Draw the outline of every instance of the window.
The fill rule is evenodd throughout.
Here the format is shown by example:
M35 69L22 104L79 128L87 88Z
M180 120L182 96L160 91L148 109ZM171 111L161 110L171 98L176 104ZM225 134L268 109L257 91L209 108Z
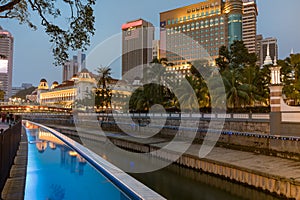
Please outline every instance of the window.
M222 16L220 19L220 24L224 24L224 18Z
M215 25L218 25L219 23L219 19L217 17L215 20Z

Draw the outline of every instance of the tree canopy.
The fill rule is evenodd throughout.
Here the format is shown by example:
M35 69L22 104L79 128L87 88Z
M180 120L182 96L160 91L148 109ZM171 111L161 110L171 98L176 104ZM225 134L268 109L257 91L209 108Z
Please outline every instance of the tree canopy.
M50 41L53 45L54 65L62 65L68 58L68 50L85 50L90 43L90 36L94 35L95 30L94 25L95 20L93 6L95 4L95 0L65 0L61 1L53 0L5 0L0 2L0 18L16 19L21 24L28 24L29 27L35 30L37 27L32 21L31 14L35 14L39 17L41 25L50 38Z
M230 108L237 108L258 105L267 105L269 96L268 85L270 80L269 77L270 72L267 67L261 68L256 65L257 57L254 53L249 53L243 42L244 41L236 41L230 46L229 50L227 47L223 46L219 49L219 56L216 60L216 63L222 76L226 92L227 98L227 106Z

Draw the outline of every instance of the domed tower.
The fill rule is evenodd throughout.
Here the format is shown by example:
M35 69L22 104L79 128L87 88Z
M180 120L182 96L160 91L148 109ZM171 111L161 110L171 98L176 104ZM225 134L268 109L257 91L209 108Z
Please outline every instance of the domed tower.
M58 86L58 82L56 81L54 81L51 86L51 89L53 89L57 87Z
M78 81L78 75L76 74L74 74L71 79L71 80L75 82Z
M84 69L83 68L79 74L78 81L76 81L77 94L76 98L81 100L89 96L87 95L90 93L91 93L96 86L97 81L93 78L91 76L89 71L85 68Z
M40 83L38 87L39 90L48 90L49 88L48 84L46 80L46 78L45 80L44 78L40 80Z
M226 0L224 9L226 14L228 15L228 46L230 47L231 43L232 45L234 41L237 40L241 41L242 39L242 14L243 4L242 0Z
M44 79L41 79L40 83L37 90L37 102L41 104L42 104L40 96L41 93L49 90L49 87L47 82L46 79L42 78Z

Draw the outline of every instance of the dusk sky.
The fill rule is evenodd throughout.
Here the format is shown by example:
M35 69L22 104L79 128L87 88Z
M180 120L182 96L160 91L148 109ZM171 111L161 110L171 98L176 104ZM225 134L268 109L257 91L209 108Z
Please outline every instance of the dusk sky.
M45 78L50 84L55 80L61 83L62 77L62 72L61 67L52 66L53 60L51 48L51 44L48 37L40 26L37 31L30 30L26 25L20 25L15 20L1 19L0 24L3 28L9 31L13 34L15 40L14 47L13 86L19 86L23 83L31 83L37 86L41 78ZM121 32L121 25L127 21L142 18L158 26L159 22L159 13L164 11L199 2L196 0L187 0L183 1L175 0L172 1L168 0L136 1L138 0L112 0L108 1L98 0L95 7L96 23L96 33L91 42L91 45L86 53L87 55L98 45L103 41L112 36ZM279 58L282 59L288 56L293 48L295 53L300 53L300 26L299 17L300 0L257 0L259 13L257 22L258 34L262 34L264 38L269 37L275 37L278 39L279 53ZM112 65L114 77L119 78L121 69L118 65ZM32 16L35 23L39 26L39 21ZM77 54L75 51L71 56ZM94 69L89 69L94 73Z

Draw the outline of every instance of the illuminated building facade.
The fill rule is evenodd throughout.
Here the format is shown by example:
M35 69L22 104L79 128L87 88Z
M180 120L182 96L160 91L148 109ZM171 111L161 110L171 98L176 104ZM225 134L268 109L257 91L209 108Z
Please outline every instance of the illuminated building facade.
M256 53L257 51L257 40L256 42L257 30L256 25L258 12L256 2L256 0L243 0L243 41L248 50L249 53Z
M219 47L223 45L228 46L233 43L234 40L242 40L242 0L228 0L224 2L221 0L208 0L202 2L160 13L160 51L161 57L164 57L176 65L186 64L187 61L199 60L201 57L205 57L207 54L213 58L217 58L219 51ZM196 51L194 47L200 45L207 51Z
M152 42L154 39L154 27L151 23L146 21L142 19L132 21L128 22L122 25L122 76L132 69L136 67L141 66L142 71L135 71L135 77L130 77L132 82L136 77L142 78L143 72L143 66L151 62L152 56Z
M13 58L13 45L14 39L10 32L7 31L2 29L2 27L0 27L0 89L4 91L5 93L5 100L6 100L11 96L12 86L12 78Z
M88 98L91 93L95 91L97 83L96 79L93 76L85 67L78 75L74 75L71 79L63 82L64 83L59 84L55 81L49 88L47 81L44 79L41 80L37 91L37 101L40 105L56 107L72 108L75 102L79 102ZM115 79L111 79L107 87L111 89L112 97L116 100L112 106L112 109L119 110L123 108L124 104L124 99L127 99L131 94L131 88L125 84L120 84L120 81ZM118 87L115 88L115 85L118 81Z

